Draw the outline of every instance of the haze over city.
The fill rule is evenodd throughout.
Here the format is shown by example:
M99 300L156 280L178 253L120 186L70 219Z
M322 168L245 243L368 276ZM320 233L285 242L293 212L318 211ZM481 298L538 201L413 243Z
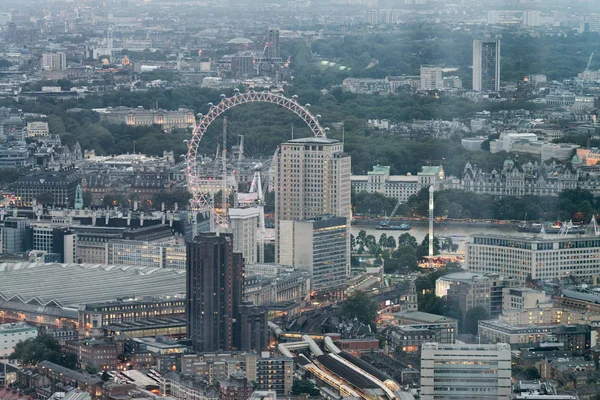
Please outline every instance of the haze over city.
M596 0L225 0L221 1L119 0L1 0L0 5L0 400L248 400L252 399L479 400L599 400L600 264L600 14Z

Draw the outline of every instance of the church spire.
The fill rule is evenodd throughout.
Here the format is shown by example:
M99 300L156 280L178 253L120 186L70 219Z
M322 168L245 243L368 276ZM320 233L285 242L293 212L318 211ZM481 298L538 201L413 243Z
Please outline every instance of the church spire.
M81 185L79 184L77 185L75 196L75 201L74 206L75 210L82 210L83 208L83 202Z

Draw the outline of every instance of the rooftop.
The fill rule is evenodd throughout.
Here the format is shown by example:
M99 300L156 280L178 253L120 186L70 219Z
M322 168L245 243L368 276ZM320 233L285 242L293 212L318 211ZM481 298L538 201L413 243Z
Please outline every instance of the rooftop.
M408 320L431 323L450 322L456 322L456 319L440 315L432 314L424 312L418 311L406 311L400 312L395 314L396 317Z
M132 298L142 296L159 296L174 295L185 292L186 279L185 271L172 269L131 266L120 266L96 264L60 264L56 263L48 264L22 262L18 263L0 263L0 299L8 300L41 306L62 307L115 300L119 298Z
M286 144L297 144L333 144L340 143L338 140L318 137L307 137L309 138L304 138L292 139L286 142Z

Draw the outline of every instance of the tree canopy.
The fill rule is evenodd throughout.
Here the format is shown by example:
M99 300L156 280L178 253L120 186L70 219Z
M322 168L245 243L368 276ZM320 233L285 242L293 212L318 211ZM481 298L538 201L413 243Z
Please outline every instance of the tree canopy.
M48 361L72 369L76 368L77 362L77 357L73 354L67 354L62 352L59 342L51 336L46 334L41 334L34 338L30 338L16 344L13 352L8 358L12 360L18 360L25 365L35 365L42 361Z
M353 319L355 318L359 321L365 324L369 324L373 322L377 316L377 312L378 304L372 299L363 291L357 291L346 300L342 305L340 310L342 315L349 319Z

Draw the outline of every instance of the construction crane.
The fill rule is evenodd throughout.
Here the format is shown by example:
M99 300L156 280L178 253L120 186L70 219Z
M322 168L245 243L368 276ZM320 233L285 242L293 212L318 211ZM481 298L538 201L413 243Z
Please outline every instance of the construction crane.
M578 80L578 84L579 94L583 96L584 90L584 83L592 80L589 76L589 69L592 61L593 59L594 53L593 51L590 55L586 68L582 74L581 73L582 79Z
M261 56L259 59L255 60L255 66L254 64L255 72L257 75L260 74L261 66L264 61L266 58L266 52L269 46L269 42L266 42Z
M227 218L227 203L228 199L227 192L227 162L226 158L227 128L227 117L224 117L223 124L223 128L222 161L222 193L221 198L222 202L221 209L221 215L225 218Z
M588 71L589 73L589 69L594 55L594 52L592 52L590 56L587 64L586 69L585 71L586 75L583 76L586 76L587 74Z
M260 171L262 164L255 165L255 171L249 192L251 194L256 193L256 203L259 209L259 216L257 237L258 247L259 247L258 260L259 263L264 263L264 248L266 237L267 237L265 225L264 204L264 195Z
M396 204L389 216L388 216L386 220L382 221L381 221L379 225L382 227L387 227L389 224L391 220L397 211L401 203L400 199Z

